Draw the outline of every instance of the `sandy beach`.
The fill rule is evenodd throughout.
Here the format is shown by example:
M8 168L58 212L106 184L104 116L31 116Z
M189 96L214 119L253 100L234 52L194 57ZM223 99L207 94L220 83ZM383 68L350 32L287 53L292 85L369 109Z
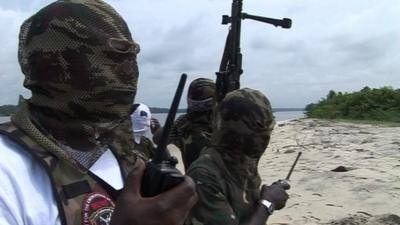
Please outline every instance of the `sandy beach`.
M281 211L276 211L273 216L269 219L268 224L281 225L313 225L317 224L356 225L400 224L400 218L394 215L400 215L400 127L393 127L335 122L325 120L305 119L279 122L274 130L271 142L259 165L259 170L264 182L269 184L279 179L285 178L298 152L303 151L302 155L291 178L290 198L285 208Z
M259 165L259 170L264 182L269 183L285 177L298 152L302 150L303 154L293 174L291 180L290 198L285 209L272 216L267 224L320 224L350 216L356 220L358 216L367 217L390 213L400 215L400 127L391 127L324 121L325 120L302 119L278 123L274 131L271 142Z

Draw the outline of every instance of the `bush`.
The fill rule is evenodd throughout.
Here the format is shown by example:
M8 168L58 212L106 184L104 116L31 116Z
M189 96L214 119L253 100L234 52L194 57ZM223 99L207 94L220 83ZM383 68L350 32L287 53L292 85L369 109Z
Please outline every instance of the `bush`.
M357 92L347 93L336 92L331 90L326 97L321 99L318 103L312 103L306 106L305 110L308 117L315 118L338 119L368 120L400 122L400 89L395 90L391 87L384 87L377 89L372 89L368 87L364 87L363 89Z

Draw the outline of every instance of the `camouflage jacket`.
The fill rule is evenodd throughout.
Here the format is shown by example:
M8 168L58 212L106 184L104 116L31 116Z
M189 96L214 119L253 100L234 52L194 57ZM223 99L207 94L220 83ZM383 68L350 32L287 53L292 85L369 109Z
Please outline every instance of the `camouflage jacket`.
M191 212L191 214L186 222L187 225L238 225L249 219L259 198L259 188L245 190L238 185L234 175L226 168L220 154L212 148L210 148L203 151L200 157L190 167L187 173L195 182L199 200Z
M57 201L62 225L100 224L109 222L114 208L114 202L118 193L107 184L88 170L92 162L96 162L102 151L110 149L117 159L124 179L135 164L137 157L133 154L132 125L129 116L132 110L137 87L137 82L139 73L136 58L140 48L134 41L126 23L114 9L102 0L58 0L46 6L30 17L21 26L19 37L18 58L24 76L24 86L32 92L31 98L27 100L21 99L16 113L10 117L12 122L0 127L0 132L10 137L42 164L47 171L52 184L54 196ZM94 154L83 160L68 152L68 148L85 151L93 150ZM83 161L91 162L84 165Z
M211 123L211 112L201 112L201 114L190 113L182 115L177 119L171 131L170 136L169 142L175 145L180 149L185 170L187 170L192 162L196 160L199 156L201 151L210 145L212 132Z
M141 156L145 159L150 159L154 157L156 153L156 149L152 141L148 138L144 136L142 136L140 142L140 144L134 143L134 147L135 153Z
M119 193L90 172L82 168L77 167L68 160L59 158L44 148L36 141L28 136L20 129L10 123L0 124L0 133L8 136L21 146L43 165L47 172L53 186L53 191L57 204L62 225L82 225L102 224L104 220L109 220L113 212L115 206L115 202ZM119 153L113 150L113 152L120 164L122 175L126 178L128 173L134 166L135 159Z

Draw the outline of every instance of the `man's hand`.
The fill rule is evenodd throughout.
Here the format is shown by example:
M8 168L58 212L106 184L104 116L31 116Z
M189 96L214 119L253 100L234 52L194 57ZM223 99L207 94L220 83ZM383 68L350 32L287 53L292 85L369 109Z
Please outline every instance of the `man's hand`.
M289 190L291 186L290 185L288 180L283 179L279 179L279 180L271 184L274 185L278 185L282 186L283 189L288 190Z
M269 201L274 204L274 208L277 210L283 209L289 197L285 190L287 190L287 186L279 184L273 184L269 186L267 185L263 185L261 191L261 198Z
M195 190L195 184L189 177L185 177L185 181L164 193L150 198L145 198L141 196L141 183L145 165L142 161L138 160L136 167L129 175L124 188L117 202L114 212L112 216L111 225L182 225L190 210L197 201L197 196Z
M151 132L153 135L160 130L161 126L159 121L156 118L152 117L150 123L150 128Z

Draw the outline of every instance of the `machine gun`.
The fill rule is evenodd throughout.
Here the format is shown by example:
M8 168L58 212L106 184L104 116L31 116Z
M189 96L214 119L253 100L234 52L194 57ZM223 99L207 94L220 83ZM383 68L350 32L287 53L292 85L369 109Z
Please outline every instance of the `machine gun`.
M175 186L184 181L184 177L180 171L176 167L177 161L175 157L171 157L167 149L169 134L172 128L178 108L179 104L184 88L187 77L187 74L182 74L172 103L169 111L167 117L165 124L162 131L160 142L158 143L156 156L146 164L146 167L143 176L142 185L142 189L141 187L143 197L150 197L155 196L168 190Z
M222 24L231 24L226 40L224 51L219 70L216 74L217 75L216 84L216 92L217 102L220 102L225 96L229 92L240 88L240 76L243 72L242 65L242 56L240 46L241 20L250 19L266 23L271 24L277 27L279 26L286 29L290 28L292 23L291 19L285 18L281 20L247 14L242 12L243 0L233 0L231 12L231 16L223 15L222 20Z

